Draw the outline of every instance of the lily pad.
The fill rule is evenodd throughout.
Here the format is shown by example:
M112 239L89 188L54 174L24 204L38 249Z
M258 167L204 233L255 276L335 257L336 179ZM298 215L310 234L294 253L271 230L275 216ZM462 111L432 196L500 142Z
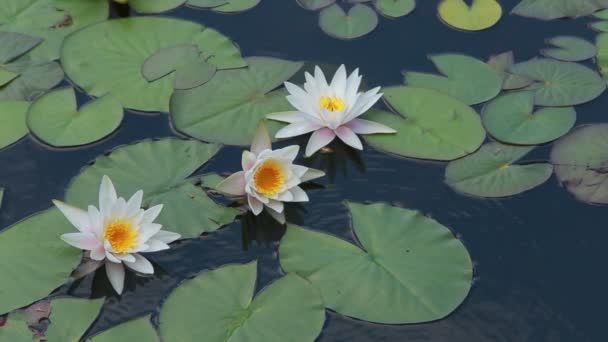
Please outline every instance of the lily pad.
M0 209L2 206L4 195L4 191L5 189L1 187L0 188Z
M246 59L249 67L245 69L218 71L212 80L202 86L189 90L176 91L171 98L171 117L173 125L178 131L201 140L232 145L249 145L253 138L257 124L261 120L265 118L268 113L291 110L292 108L285 98L287 91L283 89L272 91L292 76L302 67L303 63L264 57L250 57ZM271 131L275 131L280 125L272 123Z
M432 74L415 72L405 72L405 83L414 87L433 89L452 96L470 105L481 103L493 98L500 92L503 82L503 78L501 74L487 64L469 56L457 54L441 54L430 56L431 61L435 64L436 68L446 77Z
M54 87L62 81L64 77L64 73L60 65L55 62L39 62L21 58L19 62L12 63L5 66L5 70L19 76L8 84L0 88L0 100L25 101L32 101L48 90Z
M80 341L86 331L96 318L104 302L104 299L89 300L87 299L63 298L51 300L52 309L50 318L51 322L45 334L47 341L56 341L75 342Z
M569 61L574 62L586 60L592 58L596 55L596 49L594 45L586 40L578 37L570 36L559 36L549 39L547 43L556 46L557 48L542 49L541 52L544 56L564 61Z
M585 103L594 99L604 92L607 83L594 71L580 64L569 62L558 61L550 59L540 58L517 64L510 69L510 72L537 81L526 89L535 91L535 104L545 106L570 106Z
M467 296L471 286L473 271L471 259L465 247L448 228L414 210L393 207L382 203L367 205L348 202L353 228L361 247L327 234L290 225L280 244L279 251L281 267L288 272L293 272L305 278L320 289L326 307L345 315L373 322L395 324L428 322L445 317L458 307Z
M608 21L601 21L597 22L594 22L589 24L589 27L594 30L600 32L608 32Z
M608 204L608 124L581 125L567 135L556 142L551 153L551 161L555 168L555 172L562 185L578 199L585 202L597 204Z
M27 122L30 130L34 135L45 143L57 147L64 147L84 145L97 141L109 135L119 127L123 117L123 109L119 102L110 95L104 96L88 103L79 110L77 108L76 96L73 88L65 88L47 93L31 104L27 118Z
M109 14L108 0L3 0L0 9L0 30L21 33L44 39L44 42L34 49L30 54L34 60L41 61L57 60L64 37L79 29L94 23L106 20Z
M533 145L546 143L556 139L567 133L574 126L576 119L576 111L571 107L555 107L543 108L534 113L534 93L527 91L506 94L495 99L484 107L482 114L482 122L490 135L503 142L524 145Z
M226 2L226 3L216 7L211 8L214 12L225 13L234 13L246 11L253 8L259 4L261 0L230 0Z
M180 6L186 2L186 0L129 0L129 6L139 13L159 13L174 9Z
M95 336L89 341L94 342L131 342L135 341L148 342L160 341L155 330L150 321L150 316L146 316L135 320L128 321L101 333L101 334Z
M30 105L28 102L20 101L0 101L0 149L4 148L11 145L27 135L28 130L26 123L26 114Z
M3 86L19 76L19 74L6 69L6 65L12 61L23 55L38 45L43 41L39 38L12 32L0 32L0 86Z
M325 312L323 302L317 290L305 280L295 274L289 274L279 279L264 289L252 299L255 290L257 262L242 265L232 265L206 272L191 280L187 281L171 293L161 308L159 321L161 337L166 341L199 341L202 335L207 342L229 341L233 342L300 341L313 341L320 334L325 318Z
M221 5L223 5L229 2L229 0L188 0L187 3L188 6L196 8L203 8L205 9L217 7Z
M176 232L187 238L199 236L203 232L209 232L233 221L238 211L218 205L192 180L186 179L203 165L219 150L220 146L189 140L183 140L172 138L167 138L157 141L145 140L138 143L117 148L112 153L98 157L92 165L83 169L81 173L72 180L66 194L67 202L81 208L97 203L99 185L104 174L112 180L121 197L128 197L140 189L144 191L143 206L150 207L159 204L165 205L156 222L163 224L166 230Z
M34 339L33 333L28 327L27 323L23 319L17 318L12 313L7 319L7 321L4 325L0 326L0 341L15 342L32 342Z
M240 56L239 50L231 41L214 30L205 28L199 24L175 19L159 17L136 17L109 21L90 26L66 38L62 54L62 62L67 74L73 81L90 94L97 97L110 93L121 102L124 107L142 111L168 111L170 97L173 91L174 74L172 74L151 83L140 74L145 61L163 49L186 44L194 44L203 52L202 56L219 69L232 68L238 65L242 66L246 65Z
M299 5L305 9L309 10L314 11L321 9L330 5L336 2L336 0L296 0Z
M0 274L11 280L0 287L0 313L5 313L27 305L47 295L53 290L68 280L69 275L81 260L81 251L70 246L60 239L60 235L73 231L73 227L57 209L50 209L25 219L17 223L0 233L0 260L11 261L0 263Z
M520 16L546 20L552 20L567 17L574 18L589 15L600 9L608 7L608 4L601 3L596 0L523 0L513 8L512 13Z
M319 26L325 33L335 38L347 40L358 38L370 33L375 29L378 23L378 17L375 11L369 7L363 4L357 4L350 8L347 13L338 3L325 8L320 12L319 19Z
M513 146L492 142L484 145L478 152L464 158L450 162L446 168L445 177L445 182L456 191L478 197L505 197L521 193L537 187L549 179L553 170L552 164L544 163L535 163L523 165L513 164L530 152L535 146Z
M506 90L519 89L526 87L533 83L534 81L530 79L517 75L509 73L510 68L514 65L514 57L512 51L508 51L491 57L486 63L497 71L502 75L504 80L502 88Z
M469 31L478 31L486 29L495 25L500 19L502 15L502 8L500 4L497 0L472 0L471 6L464 0L442 0L438 8L439 17L448 25L458 29Z
M365 115L366 119L382 123L396 130L397 134L390 134L364 135L363 138L373 147L383 151L407 157L437 160L450 160L462 157L477 150L485 139L485 133L479 115L470 107L451 97L430 89L407 87L389 87L383 89L385 101L405 118L385 112L372 110Z
M381 14L389 18L396 18L401 17L407 15L412 12L416 8L416 4L415 0L376 0L374 4L377 11Z
M608 33L597 34L596 41L597 55L596 62L601 74L602 74L605 80L608 76Z

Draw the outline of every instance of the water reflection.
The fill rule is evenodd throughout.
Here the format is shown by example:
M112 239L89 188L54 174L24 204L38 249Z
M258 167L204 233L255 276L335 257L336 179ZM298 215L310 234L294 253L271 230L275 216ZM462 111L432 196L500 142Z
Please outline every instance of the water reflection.
M325 172L330 182L334 183L338 174L340 174L344 177L347 177L349 169L354 169L360 174L364 174L366 170L365 164L360 151L354 149L344 144L336 138L333 142L309 158L302 160L301 163L305 166L319 169Z

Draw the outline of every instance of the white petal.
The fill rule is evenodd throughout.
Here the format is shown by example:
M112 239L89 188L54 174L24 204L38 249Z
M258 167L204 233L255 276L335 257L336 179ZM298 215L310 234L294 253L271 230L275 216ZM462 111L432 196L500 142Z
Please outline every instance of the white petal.
M354 119L346 124L345 126L349 127L354 133L359 134L366 134L387 133L396 133L396 130L382 124L375 122L367 120L361 119Z
M146 243L148 246L148 248L142 250L141 252L155 252L157 251L166 250L170 248L170 246L163 242L159 240L153 239L149 239Z
M116 191L112 182L109 177L104 175L101 182L99 193L99 209L102 215L102 216L106 217L109 213L113 206L115 201L117 200L117 196Z
M285 216L284 212L277 212L269 208L268 207L266 211L277 221L282 224L285 224L286 222Z
M104 245L100 243L97 247L91 250L90 254L90 258L94 260L99 261L104 260L106 256L105 250L103 246Z
M127 216L127 205L125 199L121 197L119 197L114 203L114 204L110 212L110 217L115 218L123 218Z
M302 135L316 130L322 127L322 125L314 123L307 121L303 121L301 122L292 123L288 125L281 128L275 135L275 137L280 139L283 138L287 138Z
M135 260L135 256L134 258L133 254L118 254L114 253L113 255L119 260L122 262L134 262Z
M162 241L163 242L167 244L171 243L181 238L181 235L177 233L161 230L152 237L153 239Z
M314 179L319 178L325 176L325 174L323 171L315 169L309 168L307 168L307 170L304 175L303 174L300 178L301 182L305 182Z
M152 274L154 273L154 269L151 263L145 258L139 254L133 254L135 262L125 262L125 266L126 266L135 271L144 274Z
M330 86L333 90L335 95L336 96L342 99L345 97L346 83L347 76L346 71L344 64L342 64L338 69L334 75Z
M53 204L58 208L72 225L78 230L84 233L92 231L90 219L87 212L75 207L69 205L63 202L56 200L52 200Z
M349 128L345 126L342 126L335 130L336 135L345 143L350 146L356 149L360 150L364 149L361 142L357 135Z
M274 151L278 157L278 158L285 159L289 160L289 164L296 158L299 151L299 146L297 145L291 145ZM289 169L291 165L288 165Z
M283 202L275 200L271 200L265 205L271 209L276 211L277 212L283 212L284 206Z
M273 113L266 115L266 118L278 121L290 123L301 122L306 120L306 118L307 114L297 111L286 111L282 112L279 112Z
M310 156L323 147L329 144L334 139L336 135L331 129L327 128L321 128L313 133L310 138L307 145L305 154L308 158Z
M91 250L97 248L101 243L93 233L69 233L63 234L60 238L65 242L79 249L86 250Z
M291 192L288 190L287 190L279 194L277 199L280 201L285 202L289 202L293 200L293 196Z
M307 172L309 168L301 165L292 164L292 170L297 177L300 178Z
M245 171L239 171L229 176L216 186L216 190L217 190L225 194L237 196L241 196L245 195L245 188L246 184L245 177Z
M271 141L270 136L266 127L263 120L258 123L255 133L253 141L251 145L251 152L257 155L264 150L271 149Z
M124 287L125 273L124 266L120 263L105 262L105 267L107 276L112 286L116 292L121 295Z
M255 154L254 154L249 151L243 151L241 163L242 163L242 167L244 171L248 171L249 170L254 166L257 159Z
M299 187L293 187L293 188L289 190L291 191L294 197L295 198L291 201L294 202L308 202L309 200L308 196L307 195L304 190Z
M359 69L357 68L350 74L346 82L346 86L345 97L346 100L350 100L354 99L358 92L358 91L362 78L359 74Z
M346 123L351 120L363 114L369 110L383 95L381 92L380 94L376 93L380 90L380 87L377 87L368 91L360 96L357 100L356 104L348 113L343 123Z
M127 201L126 208L126 216L130 217L136 215L138 210L142 208L141 207L143 196L143 191L139 190Z
M88 214L91 225L91 232L95 234L99 239L101 239L103 234L103 224L104 224L102 215L101 214L97 208L89 204L88 209Z
M113 253L107 250L105 250L105 257L107 258L109 262L116 263L121 263L121 261L117 258L116 257Z
M318 89L319 89L324 92L326 92L328 87L329 87L324 74L322 70L321 70L319 66L315 66L314 75L315 81L317 85Z
M159 204L148 209L144 212L142 220L142 223L153 223L153 221L157 218L161 211L163 207L163 204Z
M146 224L142 224L140 229L139 236L139 240L144 243L154 235L158 233L162 228L162 225L157 223L144 223Z
M253 196L252 195L248 195L247 197L249 206L254 214L255 215L257 216L262 211L263 207L263 206L262 202L261 202Z

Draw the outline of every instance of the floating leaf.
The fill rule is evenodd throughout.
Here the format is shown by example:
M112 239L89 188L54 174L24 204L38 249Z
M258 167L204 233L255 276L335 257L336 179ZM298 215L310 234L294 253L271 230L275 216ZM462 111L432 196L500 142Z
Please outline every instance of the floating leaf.
M513 164L531 151L535 146L528 147L504 145L495 142L491 142L482 146L480 150L464 158L450 162L446 168L445 177L445 182L456 191L475 196L484 197L502 197L514 195L532 189L548 180L552 173L552 165L545 163L536 163L524 165L515 165Z
M608 33L604 33L597 35L596 41L597 55L596 62L598 66L601 73L605 80L608 76Z
M11 282L4 282L0 290L0 313L5 313L27 305L47 295L53 290L65 282L73 269L79 264L81 257L81 251L70 246L59 238L62 234L72 232L74 228L57 209L51 209L25 219L17 223L0 233L0 260L7 261L0 264L0 274Z
M107 136L118 128L123 118L123 109L119 102L109 95L104 96L88 103L79 110L77 108L76 95L73 88L64 88L47 93L39 98L30 106L27 118L29 128L34 135L47 144L57 147L64 147L84 145L97 141Z
M171 100L171 117L173 125L178 131L205 141L216 142L232 145L249 145L252 140L258 121L265 118L268 113L291 110L292 108L285 98L287 92L283 89L272 91L292 76L302 67L303 63L264 57L250 57L246 59L250 67L243 69L219 71L211 81L202 86L190 90L176 91ZM273 124L271 128L278 128L278 124Z
M104 299L89 300L85 299L65 298L51 300L52 308L50 319L51 323L45 334L46 339L51 342L55 341L76 342L81 340L81 338L98 315L101 308L104 302Z
M219 146L195 141L168 138L156 141L145 140L136 144L120 147L108 155L98 157L92 165L87 167L73 179L66 193L66 201L81 208L97 203L99 185L104 174L111 178L120 196L128 198L139 189L144 190L143 206L148 207L158 204L164 204L162 212L156 222L161 223L167 230L179 233L184 238L196 237L203 232L209 232L233 221L238 211L217 204L206 195L204 191L190 180L186 179L206 162L219 150Z
M578 37L568 36L559 36L549 39L547 43L556 46L557 48L544 49L540 52L545 56L564 61L569 61L574 62L586 60L592 58L596 55L596 49L594 45L586 40Z
M414 10L416 5L415 0L375 0L375 7L378 12L383 15L390 18L396 18L407 15Z
M92 342L131 342L135 341L148 342L160 341L150 321L150 316L146 316L135 320L128 321L101 333L102 334L97 335L90 340Z
M159 13L167 11L178 7L185 3L186 0L129 0L129 6L139 13Z
M212 8L213 11L223 13L233 13L242 12L250 9L258 5L261 0L229 0L228 2L222 5Z
M551 153L551 161L554 166L557 177L563 186L580 200L585 202L599 204L608 204L608 124L581 125L567 135L556 142Z
M0 149L4 148L16 142L22 138L29 132L26 124L26 114L30 103L21 101L0 101Z
M106 20L109 14L108 0L3 0L0 9L0 30L21 33L44 39L44 42L34 49L30 54L36 61L50 61L58 58L63 39L69 34L79 29L94 23Z
M197 87L209 81L215 75L216 67L206 62L205 59L200 57L198 47L190 44L191 45L181 45L160 50L145 61L142 68L142 75L150 82L155 81L175 71L174 86L175 89L189 89Z
M0 188L0 209L2 206L4 195L4 191L5 189L1 187Z
M32 101L61 82L64 77L63 71L60 65L55 62L37 62L26 59L22 61L6 65L6 70L20 76L8 84L0 88L0 100L25 101Z
M507 52L503 53L493 56L488 60L487 64L493 68L497 71L502 75L504 79L502 88L506 90L518 89L523 88L533 83L534 81L524 77L517 75L512 74L508 72L514 64L514 57L512 51Z
M187 0L187 5L192 7L199 8L204 8L204 9L217 7L221 5L223 5L229 2L229 0Z
M33 342L33 333L28 327L27 322L21 319L17 318L13 314L8 317L7 321L4 325L0 326L0 341L13 342Z
M279 251L281 267L288 272L293 272L307 279L319 288L327 307L342 314L373 322L393 324L429 322L445 317L461 304L470 290L473 272L471 259L465 247L448 228L416 211L394 207L380 203L366 205L349 202L348 206L351 213L353 229L362 248L330 235L290 225L280 244Z
M576 119L576 112L573 107L543 108L534 113L534 93L527 91L506 94L495 99L484 107L482 114L482 120L485 127L490 134L500 141L513 144L528 145L543 144L556 139L567 133L574 126Z
M606 9L605 9L593 13L593 17L601 19L608 19L608 10Z
M238 49L231 41L214 30L205 28L195 23L175 19L159 17L135 17L109 21L88 27L68 37L62 51L62 62L69 77L91 95L100 96L110 93L116 97L125 107L143 111L168 111L169 99L173 90L174 75L169 75L153 82L149 82L140 74L145 61L163 49L186 44L195 44L203 52L202 56L219 69L245 65Z
M608 21L602 21L598 22L594 22L589 24L590 28L596 31L601 32L608 32Z
M385 99L390 106L403 115L405 119L388 113L374 110L365 115L365 119L380 122L396 130L396 134L363 135L364 139L372 146L383 151L407 157L438 160L450 160L458 158L473 152L482 144L485 138L485 134L479 115L470 107L451 97L430 89L407 87L391 87L383 89Z
M593 100L601 94L606 89L606 82L594 71L580 64L569 62L565 62L542 58L517 64L509 70L513 73L537 81L526 89L535 90L535 104L545 106L568 106L580 104Z
M294 274L289 274L277 280L263 290L252 299L255 290L257 262L253 262L245 265L232 265L206 272L191 280L187 281L171 293L161 308L159 321L161 335L164 341L200 341L200 337L204 336L206 342L225 341L238 342L295 341L313 341L320 334L325 318L324 305L318 291L305 280Z
M330 5L336 2L336 0L296 0L299 5L305 9L315 11L321 9Z
M513 8L512 13L520 16L534 18L544 20L550 20L568 17L574 18L591 14L599 9L606 8L608 7L608 3L602 3L596 0L523 0Z
M441 19L450 26L467 31L477 31L486 29L495 25L500 19L502 15L502 8L497 0L472 0L471 6L464 0L442 0L438 8L438 12Z
M6 69L6 65L29 51L41 43L42 39L12 32L0 32L0 86L3 86L19 76L19 74Z
M468 56L456 54L441 54L430 56L431 61L435 64L436 68L446 77L431 74L415 72L405 72L405 82L409 85L415 87L433 89L455 97L470 105L481 103L494 98L500 91L502 87L503 79L499 73L487 64L474 58Z
M346 13L338 3L325 8L320 12L319 21L320 28L327 34L335 38L347 40L354 39L365 35L373 31L376 27L378 23L378 17L375 11L363 4L357 4L352 7Z

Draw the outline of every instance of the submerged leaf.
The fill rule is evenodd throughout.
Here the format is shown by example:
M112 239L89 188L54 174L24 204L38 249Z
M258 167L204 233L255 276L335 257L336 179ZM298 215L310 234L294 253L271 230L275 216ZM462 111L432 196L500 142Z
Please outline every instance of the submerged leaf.
M557 48L544 49L540 52L545 56L564 61L569 61L574 62L586 60L592 58L596 55L596 49L593 44L581 38L572 36L558 36L548 40L548 43L557 47Z
M320 12L319 19L319 25L322 30L329 35L335 38L347 40L354 39L365 35L373 31L376 27L378 23L378 17L375 11L363 4L357 4L352 7L346 13L338 3L325 8Z
M458 29L470 31L477 31L486 29L495 25L500 19L502 15L502 8L500 4L497 0L472 0L471 6L464 0L442 0L438 8L440 18L447 24Z

